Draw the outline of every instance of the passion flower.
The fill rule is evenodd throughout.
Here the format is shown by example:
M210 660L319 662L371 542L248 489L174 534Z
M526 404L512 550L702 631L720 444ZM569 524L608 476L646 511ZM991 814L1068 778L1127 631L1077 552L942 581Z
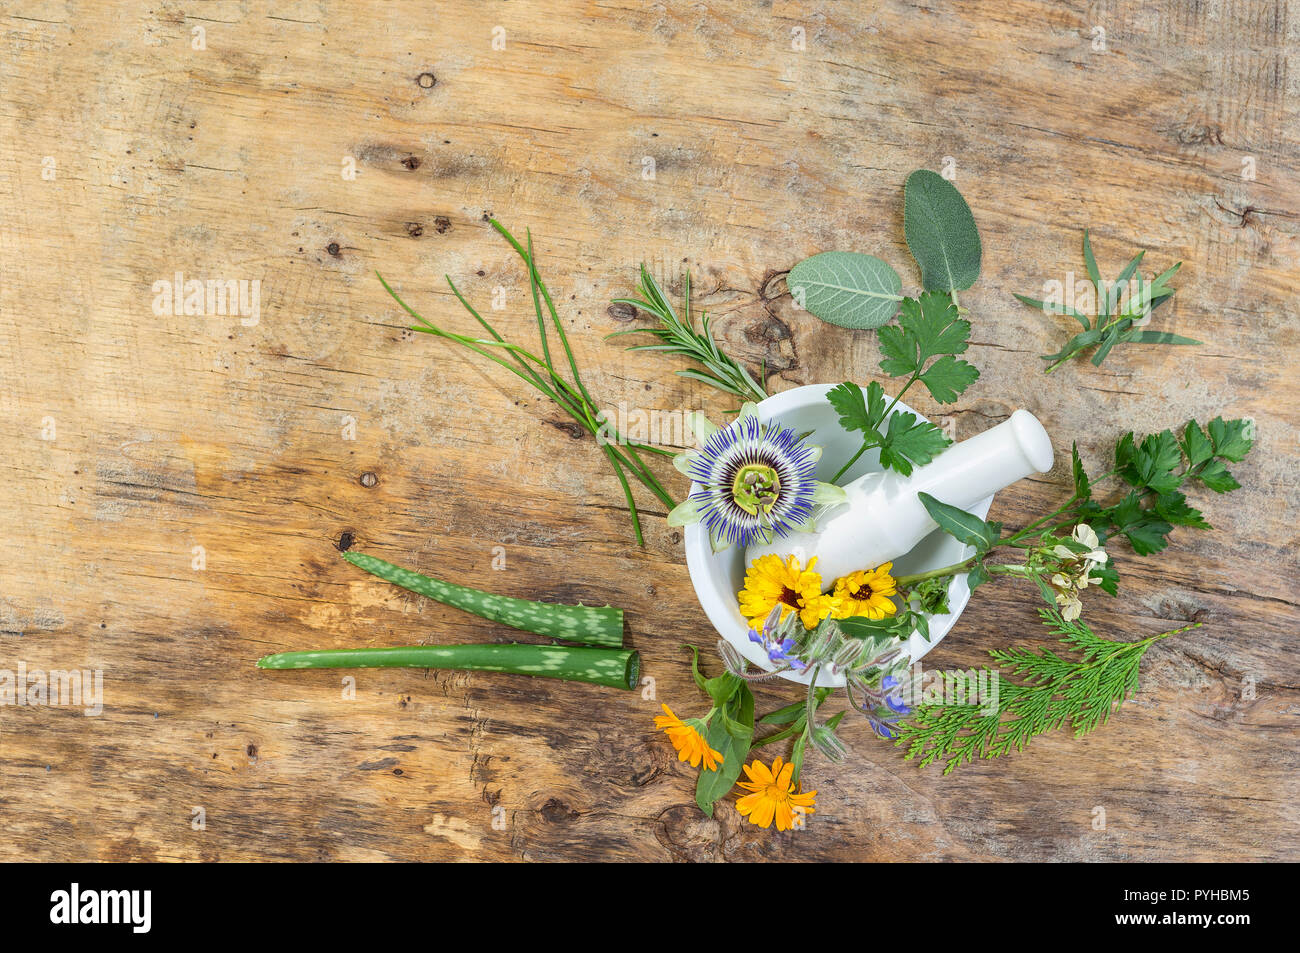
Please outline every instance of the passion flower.
M794 431L776 422L761 423L755 404L746 403L735 421L719 430L699 413L690 415L690 424L701 446L678 455L673 463L698 485L668 516L669 525L682 526L704 521L715 552L734 544L746 546L755 541L766 542L796 530L808 529L815 505L839 502L845 497L843 489L812 478L822 451Z

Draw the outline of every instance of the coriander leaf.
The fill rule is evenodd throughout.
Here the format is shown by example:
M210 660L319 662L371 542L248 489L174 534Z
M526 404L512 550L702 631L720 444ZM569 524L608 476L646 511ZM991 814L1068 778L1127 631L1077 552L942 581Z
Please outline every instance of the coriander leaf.
M1118 589L1119 573L1111 560L1106 563L1093 566L1089 577L1098 580L1099 587L1111 596L1116 596Z
M862 388L850 382L844 382L832 388L827 394L828 401L838 413L840 425L846 430L873 433L881 423L886 405L886 397L880 383L872 382L868 385L865 395Z
M890 418L887 432L880 450L880 463L883 468L895 470L904 476L910 476L913 464L924 465L928 463L951 442L940 428L927 421L919 421L915 414L897 411Z
M1142 492L1134 489L1110 511L1109 515L1114 527L1114 532L1126 536L1136 553L1140 555L1149 555L1160 551L1166 547L1167 543L1166 537L1173 528L1168 522L1151 516L1142 505Z
M937 402L945 404L954 402L963 391L979 377L979 371L969 363L948 353L931 364L919 379L926 387Z
M883 357L880 368L892 376L913 376L922 381L935 399L941 403L950 403L979 376L978 369L954 356L967 351L970 323L960 317L950 299L940 293L926 292L917 299L904 299L897 325L884 326L878 333L879 346ZM927 362L936 357L940 358L926 370Z

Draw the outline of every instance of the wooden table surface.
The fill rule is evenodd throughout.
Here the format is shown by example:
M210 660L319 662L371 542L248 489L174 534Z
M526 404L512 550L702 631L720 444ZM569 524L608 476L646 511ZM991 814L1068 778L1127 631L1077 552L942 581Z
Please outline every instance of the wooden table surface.
M66 3L0 4L0 527L0 669L101 669L103 714L50 706L0 708L0 857L70 860L413 859L1297 860L1297 529L1300 165L1294 2L687 3ZM808 759L819 808L804 830L778 835L743 822L729 801L709 820L693 806L693 776L651 725L660 703L701 711L681 643L714 640L688 582L680 536L646 493L646 547L634 547L618 487L600 454L523 385L448 344L411 333L373 274L379 268L433 320L470 331L443 273L486 308L499 288L506 308L491 314L512 337L533 341L526 275L484 215L532 235L593 393L607 407L726 410L727 398L673 374L674 360L627 353L601 336L630 324L608 301L629 291L639 261L670 277L686 265L729 350L772 371L772 387L879 377L874 334L833 329L765 291L769 278L812 252L839 248L880 254L914 291L919 279L901 238L901 183L911 169L946 165L974 210L985 244L983 277L967 294L980 379L951 409L916 400L968 437L1025 406L1094 464L1127 428L1148 431L1218 414L1254 419L1258 440L1231 497L1198 494L1215 531L1179 530L1164 557L1143 560L1123 551L1121 597L1090 599L1086 615L1101 635L1131 639L1197 620L1204 626L1150 650L1139 697L1092 737L1044 736L1021 755L942 774L904 762L861 722L846 721L847 763ZM510 676L363 670L349 699L339 672L267 673L252 666L262 653L299 648L510 639L511 632L438 607L363 575L338 557L345 534L358 548L446 578L519 596L623 605L653 691L628 692ZM1206 341L1199 349L1121 347L1100 369L1079 361L1046 378L1037 355L1056 348L1069 330L1010 297L1082 268L1080 233L1087 225L1111 274L1139 247L1153 269L1185 262L1159 326ZM929 663L979 665L987 648L1040 638L1033 597L1004 583L982 591ZM154 284L184 278L261 282L257 318L156 309ZM1058 468L999 495L992 516L1014 525L1065 499L1068 474ZM761 688L761 710L794 700L793 685ZM665 460L659 471L677 496L685 487Z

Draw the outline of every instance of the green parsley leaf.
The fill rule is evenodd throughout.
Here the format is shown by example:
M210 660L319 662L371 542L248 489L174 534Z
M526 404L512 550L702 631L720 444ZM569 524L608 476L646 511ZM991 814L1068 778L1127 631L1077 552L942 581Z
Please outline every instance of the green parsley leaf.
M1208 424L1209 437L1213 445L1215 455L1234 462L1242 461L1253 446L1253 439L1248 436L1250 422L1243 419L1224 421L1221 417L1217 417Z
M880 449L880 463L883 468L895 470L904 476L912 474L912 465L926 465L951 442L940 428L927 421L919 421L915 414L895 411L890 418L887 432Z

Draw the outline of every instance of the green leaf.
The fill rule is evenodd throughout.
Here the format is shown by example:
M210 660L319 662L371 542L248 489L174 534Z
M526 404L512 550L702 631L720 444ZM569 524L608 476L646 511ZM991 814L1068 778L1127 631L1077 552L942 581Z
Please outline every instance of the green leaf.
M1092 327L1088 317L1074 308L1070 308L1059 303L1030 298L1014 292L1014 297L1027 305L1047 313L1054 313L1072 317L1081 324L1084 331L1088 330Z
M903 301L898 324L881 328L878 334L880 350L884 358L879 366L894 377L916 375L939 403L950 403L980 375L977 368L953 356L967 351L970 323L960 317L950 298L940 293L926 292L917 299L907 298ZM927 370L926 363L933 357L940 357Z
M886 408L886 399L883 389L879 383L871 382L864 393L862 388L850 382L844 382L832 388L827 394L828 401L839 414L839 422L846 431L874 432L881 422Z
M897 312L901 299L901 279L893 268L879 258L859 253L832 251L815 255L796 264L785 280L797 303L822 320L837 326L856 329L877 328L887 323Z
M1090 577L1099 581L1100 588L1112 596L1116 596L1118 591L1119 573L1112 560L1104 564L1093 567L1090 573Z
M1091 499L1091 483L1083 467L1078 451L1077 442L1072 444L1072 471L1075 494L1077 499L1085 501Z
M1121 340L1128 343L1149 343L1179 345L1200 345L1204 342L1167 332L1151 331L1139 328L1132 328L1123 335Z
M883 468L896 470L905 477L912 473L912 464L923 465L928 463L951 442L941 429L927 421L920 421L914 414L897 411L890 418L887 432L880 450L880 463Z
M979 277L982 251L978 230L969 206L954 185L936 173L922 169L909 174L904 187L904 232L909 249L921 270L922 284L926 290L948 292L970 288Z
M1172 525L1208 529L1212 528L1200 511L1190 506L1186 501L1185 495L1177 490L1159 494L1154 507L1156 513L1163 519Z
M1095 366L1100 366L1116 343L1118 343L1125 328L1123 324L1117 324L1105 333L1099 346L1091 358L1091 363Z
M1240 488L1240 483L1234 478L1221 461L1216 459L1211 461L1196 473L1196 477L1212 490L1221 493L1230 491Z
M1135 552L1141 555L1150 555L1165 548L1167 544L1166 538L1172 527L1168 522L1150 515L1148 511L1142 507L1142 490L1133 490L1121 502L1111 509L1109 514L1114 526L1114 531L1127 537Z
M1089 231L1085 228L1083 236L1083 249L1086 269L1095 289L1099 309L1108 298L1106 290L1102 281L1091 245ZM1097 324L1101 322L1102 314L1098 313Z
M979 371L972 365L951 355L944 355L932 364L919 378L937 402L944 404L953 403L963 391L980 376Z
M727 718L715 717L710 723L705 733L706 740L712 748L722 754L723 760L715 772L701 768L697 782L696 795L697 804L706 815L712 817L714 804L731 790L740 774L751 746L754 721L754 698L747 684L740 680L740 685L727 711ZM734 730L737 725L742 729L738 734Z
M1208 424L1209 437L1214 447L1215 455L1234 462L1242 461L1253 446L1253 438L1248 436L1249 421L1242 419L1226 421L1221 417L1217 417Z
M977 562L967 574L967 580L969 589L973 592L977 587L989 581L991 577L983 562Z
M699 651L698 647L690 644L683 644L683 647L692 651L693 655L691 666L694 680L699 690L707 693L706 680L699 670Z
M1159 493L1175 490L1183 482L1183 474L1177 471L1182 461L1182 451L1177 439L1170 430L1144 437L1141 443L1125 451L1129 458L1120 469L1121 476L1134 487L1149 488Z
M1138 252L1130 261L1117 278L1114 284L1110 287L1108 296L1105 305L1104 313L1109 316L1117 306L1122 293L1122 289L1132 277L1145 254L1144 250Z
M1214 449L1212 443L1195 420L1189 420L1184 429L1183 434L1182 449L1188 460L1189 466L1195 468L1211 459L1214 455Z
M978 553L986 552L1000 537L1001 523L987 522L972 514L938 500L929 494L922 492L917 494L929 514L942 529L962 543L976 547Z
M743 680L728 672L706 680L705 689L715 707L721 707L727 704L740 688L745 684Z
M1094 329L1087 331L1081 332L1068 340L1061 350L1053 354L1041 355L1042 360L1052 362L1057 362L1065 360L1100 341L1102 336L1099 330Z

